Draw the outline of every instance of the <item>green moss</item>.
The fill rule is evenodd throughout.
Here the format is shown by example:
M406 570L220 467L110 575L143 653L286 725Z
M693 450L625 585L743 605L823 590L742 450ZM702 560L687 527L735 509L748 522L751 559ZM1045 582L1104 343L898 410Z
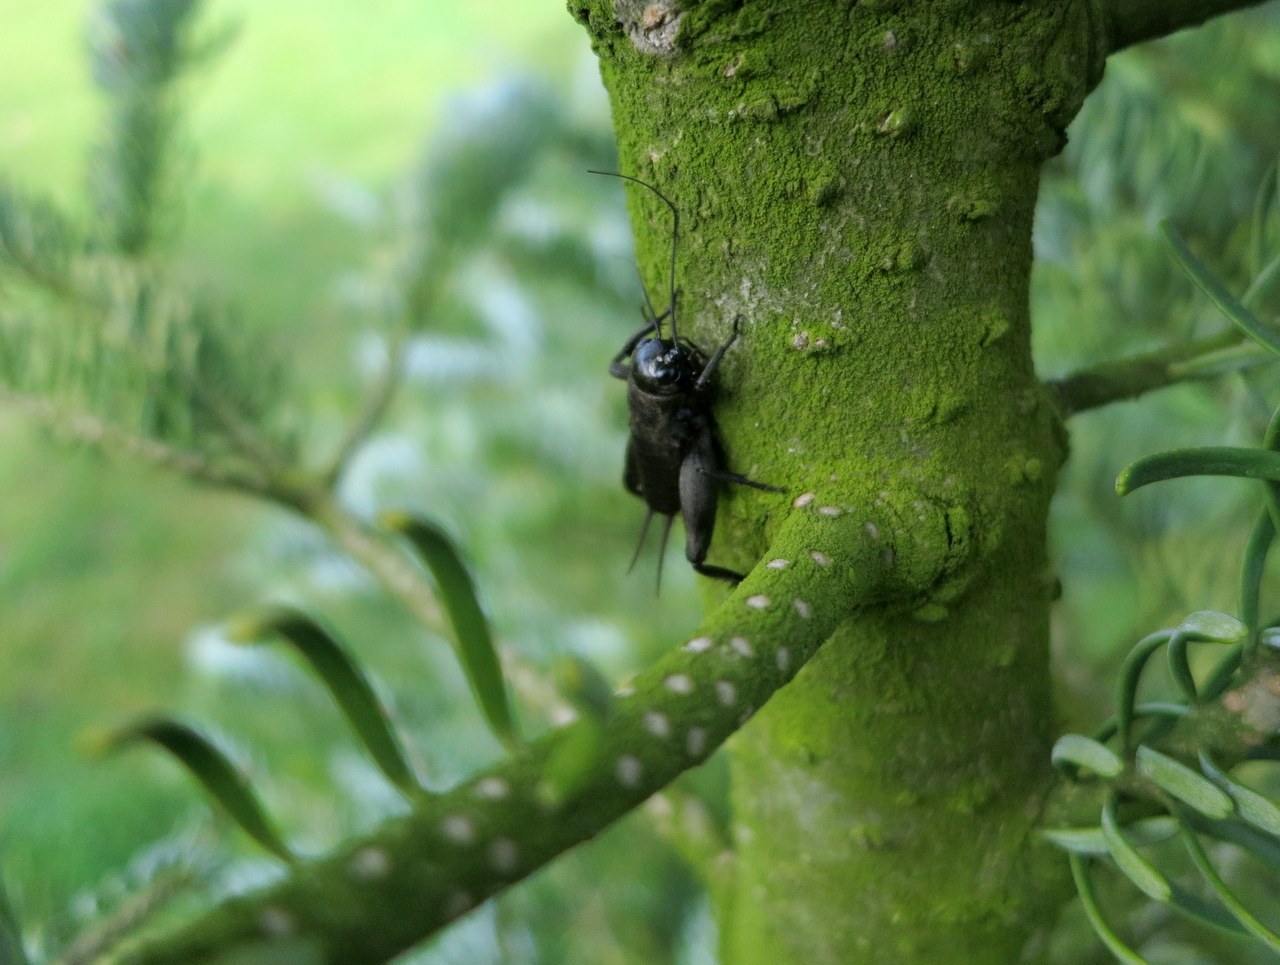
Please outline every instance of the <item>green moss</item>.
M938 623L948 618L949 611L946 606L936 603L929 603L918 608L911 613L912 619L927 623Z
M1040 166L1060 145L1061 129L1095 78L1092 29L1082 5L1036 0L1018 4L861 2L839 11L797 1L768 4L703 3L687 12L682 54L661 61L622 46L601 65L612 99L624 170L653 180L695 219L680 253L682 316L698 344L717 345L733 315L744 316L743 336L725 361L718 414L731 466L850 515L885 495L907 515L944 520L917 533L949 562L929 588L861 614L743 734L734 752L736 821L753 833L739 842L739 888L770 915L724 914L725 961L737 965L769 961L848 962L872 948L902 947L898 962L1007 963L1055 898L1028 842L1029 803L1045 779L1049 735L1044 520L1063 441L1031 368L1027 311L1031 218ZM729 565L749 566L775 534L786 508L765 493L728 491L713 550ZM646 202L633 195L640 259L655 279L662 269L667 235ZM768 6L766 27L745 37L746 11ZM999 888L973 880L973 870L998 865Z

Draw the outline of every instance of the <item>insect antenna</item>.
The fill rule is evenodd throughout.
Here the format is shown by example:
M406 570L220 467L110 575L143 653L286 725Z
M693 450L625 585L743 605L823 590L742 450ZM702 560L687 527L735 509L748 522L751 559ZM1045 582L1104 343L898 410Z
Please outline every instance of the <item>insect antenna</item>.
M653 509L647 509L634 552L626 573L630 574L634 568L643 547L653 513Z
M663 201L672 213L673 219L669 279L669 301L666 315L670 318L671 339L675 341L678 337L676 321L676 298L675 283L678 243L679 223L679 213L674 203L658 190L654 185L635 177L620 173L588 169L588 173L614 177L636 183L648 189ZM646 289L646 301L649 296Z
M645 321L653 325L655 337L661 337L660 326L657 315L646 287L642 276L640 276L642 291L644 298L644 303L641 307L642 316ZM639 272L637 268L637 274L639 277Z

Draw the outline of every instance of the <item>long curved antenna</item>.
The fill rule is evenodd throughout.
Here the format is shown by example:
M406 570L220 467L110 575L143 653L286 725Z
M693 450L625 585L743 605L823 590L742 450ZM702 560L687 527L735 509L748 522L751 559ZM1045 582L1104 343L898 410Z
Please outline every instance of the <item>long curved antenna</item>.
M667 313L670 319L672 340L678 337L676 323L676 305L675 282L679 226L679 214L675 205L653 185L633 176L620 173L588 169L588 173L614 177L636 183L648 189L660 198L672 212L673 218L669 281L669 301Z

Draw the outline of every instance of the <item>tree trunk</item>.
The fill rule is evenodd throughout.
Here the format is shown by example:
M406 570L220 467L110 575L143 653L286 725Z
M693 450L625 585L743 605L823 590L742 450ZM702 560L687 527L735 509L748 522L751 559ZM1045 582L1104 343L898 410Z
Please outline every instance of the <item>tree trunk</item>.
M739 314L744 334L723 363L718 414L731 468L834 506L871 504L881 492L918 499L946 512L948 551L966 562L924 597L869 611L841 629L814 661L732 741L735 878L718 903L725 963L1014 963L1063 898L1062 859L1038 844L1034 834L1055 723L1050 702L1047 633L1052 577L1046 568L1045 523L1056 472L1066 452L1059 418L1032 369L1028 309L1032 217L1042 164L1062 147L1064 130L1102 69L1104 39L1087 3L1058 0L902 0L661 3L583 0L570 8L589 28L613 106L622 171L654 183L682 212L679 278L681 331L706 350L723 342ZM722 506L711 561L745 570L769 542L779 497L740 489ZM642 267L651 292L665 292L670 220L657 200L637 188L630 194Z

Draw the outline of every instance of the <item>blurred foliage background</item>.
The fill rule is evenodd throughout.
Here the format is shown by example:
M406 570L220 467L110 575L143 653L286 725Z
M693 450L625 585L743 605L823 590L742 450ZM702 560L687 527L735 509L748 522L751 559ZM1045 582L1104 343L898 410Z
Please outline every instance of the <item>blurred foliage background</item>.
M653 549L624 577L642 513L620 487L626 400L605 365L637 323L639 298L620 186L583 171L614 166L606 105L585 40L560 5L502 0L454 4L210 0L201 16L200 36L227 42L182 81L169 188L155 244L170 271L214 298L233 321L229 343L272 347L290 440L312 464L333 448L375 384L405 292L429 290L429 313L410 335L406 382L388 417L341 478L342 501L362 515L393 505L442 519L465 547L505 649L520 656L515 692L535 730L556 713L546 668L566 652L588 658L615 681L643 665L697 621L695 581L673 550L661 598L653 597ZM33 951L54 956L141 891L185 885L174 912L277 873L237 833L220 826L177 766L141 753L93 762L76 750L83 732L162 708L205 725L254 776L267 803L302 851L320 850L404 806L363 757L315 682L280 650L235 648L219 628L238 609L273 600L304 605L342 632L392 707L429 785L446 786L498 756L449 651L321 534L283 511L76 446L0 407L0 870ZM1037 226L1033 309L1038 364L1045 375L1215 332L1227 325L1181 275L1156 230L1166 216L1265 319L1277 319L1280 286L1269 283L1280 248L1274 186L1280 127L1280 14L1270 7L1116 57L1046 176ZM1236 565L1257 498L1242 482L1181 482L1118 500L1113 477L1133 457L1178 445L1257 442L1280 393L1276 374L1263 368L1078 416L1052 531L1063 592L1054 627L1064 726L1086 727L1111 709L1110 673L1135 638L1199 608L1234 610ZM703 963L713 961L713 931L697 882L643 815L637 815L467 919L413 962ZM85 218L102 196L91 175L110 148L110 113L91 79L84 39L96 23L91 5L55 0L8 10L0 42L0 180ZM1247 955L1139 909L1135 921L1153 963L1244 962ZM1103 961L1082 923L1068 914L1058 937L1064 962ZM725 772L715 760L684 783L720 810ZM25 293L0 286L0 299L27 305Z

